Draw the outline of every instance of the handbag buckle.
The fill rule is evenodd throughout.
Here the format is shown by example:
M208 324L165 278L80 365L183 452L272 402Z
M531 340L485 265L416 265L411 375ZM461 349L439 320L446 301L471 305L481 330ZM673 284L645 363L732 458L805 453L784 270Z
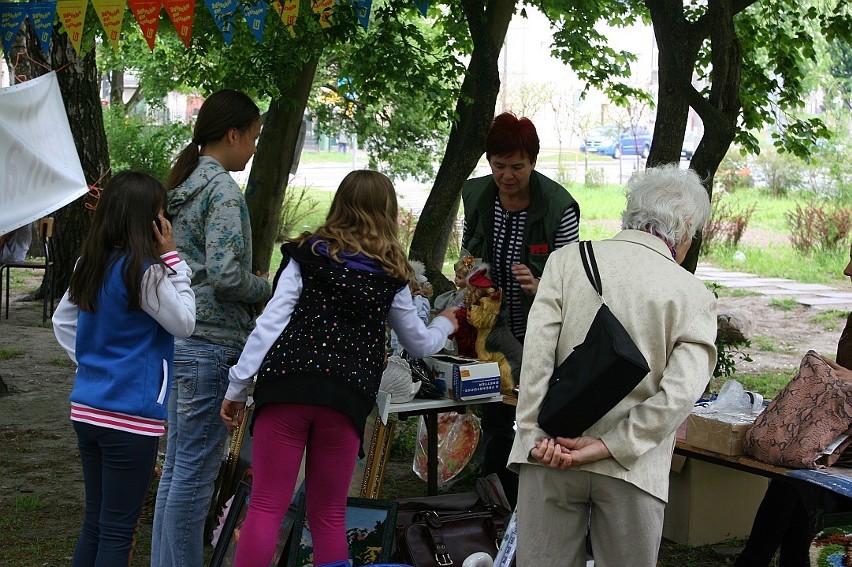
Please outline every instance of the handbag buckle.
M436 553L434 557L435 557L438 565L442 567L448 567L454 563L449 553Z

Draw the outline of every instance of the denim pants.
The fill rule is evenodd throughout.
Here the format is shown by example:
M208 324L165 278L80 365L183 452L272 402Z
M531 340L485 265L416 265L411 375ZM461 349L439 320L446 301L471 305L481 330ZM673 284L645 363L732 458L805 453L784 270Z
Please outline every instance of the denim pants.
M238 360L239 350L189 338L176 341L175 349L173 379L168 405L167 449L157 495L152 538L151 567L201 567L203 563L203 539L205 519L211 503L215 482L222 460L227 431L219 416L220 409L228 384L228 369Z
M145 496L151 479L160 437L141 435L74 421L73 426L78 438L78 445L83 468L85 491L85 509L83 526L76 546L72 563L72 567L109 567L128 564L134 535Z

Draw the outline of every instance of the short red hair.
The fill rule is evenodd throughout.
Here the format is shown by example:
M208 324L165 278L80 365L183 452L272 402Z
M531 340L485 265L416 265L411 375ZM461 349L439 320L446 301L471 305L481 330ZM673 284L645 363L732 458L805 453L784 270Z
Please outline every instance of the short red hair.
M495 117L485 140L486 159L490 160L492 155L499 156L507 156L519 151L526 155L531 162L535 162L540 148L539 138L534 124L527 117L517 118L512 112L505 112Z

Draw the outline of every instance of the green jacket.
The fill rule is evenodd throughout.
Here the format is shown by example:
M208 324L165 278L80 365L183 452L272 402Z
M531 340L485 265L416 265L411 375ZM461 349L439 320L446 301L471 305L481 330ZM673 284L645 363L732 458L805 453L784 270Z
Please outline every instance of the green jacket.
M533 169L530 179L530 204L528 208L521 255L521 262L529 267L534 276L541 277L547 259L554 248L555 236L565 211L570 207L575 207L578 220L580 212L578 204L566 189L559 184ZM462 247L475 257L482 258L484 262L492 263L494 215L494 204L498 189L491 175L466 180L463 186L462 193L466 228L462 241ZM522 293L523 309L528 312L534 297ZM537 249L546 244L546 251L539 254Z

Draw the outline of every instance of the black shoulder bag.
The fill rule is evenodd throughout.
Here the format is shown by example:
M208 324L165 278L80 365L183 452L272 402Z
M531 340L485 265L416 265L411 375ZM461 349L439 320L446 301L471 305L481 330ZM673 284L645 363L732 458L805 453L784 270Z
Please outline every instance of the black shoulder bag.
M635 388L650 371L647 361L635 344L629 334L610 310L603 300L601 279L595 259L591 242L583 240L580 244L581 258L587 277L601 299L601 305L583 341L555 370L549 382L549 387L539 411L538 423L543 430L554 437L578 437L607 413Z

